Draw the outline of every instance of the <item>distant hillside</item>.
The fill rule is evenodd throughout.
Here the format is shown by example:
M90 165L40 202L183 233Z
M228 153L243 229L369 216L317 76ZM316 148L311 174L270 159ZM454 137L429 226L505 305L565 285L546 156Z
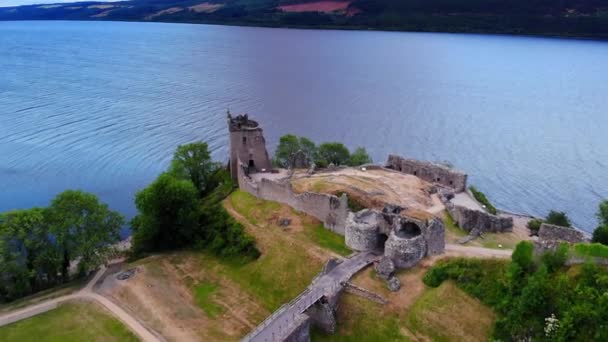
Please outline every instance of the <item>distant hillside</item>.
M90 2L79 2L67 4L25 6L0 9L0 20L117 20L206 23L318 28L368 29L416 31L506 33L593 37L608 38L608 0L355 0L351 1L269 0L136 0L110 3Z

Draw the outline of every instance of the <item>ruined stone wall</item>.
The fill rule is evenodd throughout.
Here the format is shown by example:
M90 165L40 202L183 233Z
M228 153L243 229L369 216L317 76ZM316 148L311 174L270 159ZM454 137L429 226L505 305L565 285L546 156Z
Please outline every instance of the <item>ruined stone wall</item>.
M426 181L443 185L454 189L458 192L465 190L467 185L467 175L463 172L452 169L440 164L404 158L396 155L389 155L386 165L386 167L395 170L408 174L414 175Z
M309 316L305 314L300 314L294 321L287 333L282 337L278 337L277 341L280 340L286 342L310 342L310 324L311 320Z
M585 238L583 233L573 228L563 227L551 224L543 223L540 228L538 235L541 241L562 241L572 243L577 243L584 242Z
M228 121L230 136L229 135L230 145L230 169L233 180L236 180L238 176L238 167L239 159L246 167L250 167L255 171L269 170L272 168L271 162L265 144L265 140L262 128L258 126L257 122L239 117L233 119L229 117L229 123Z
M455 205L450 202L445 202L446 208L458 226L464 230L469 232L475 230L479 232L509 232L513 230L513 217L501 217L477 210L470 209L462 206Z
M400 268L410 268L416 265L426 254L426 242L422 234L421 235L409 238L398 237L393 230L385 244L384 255L390 258L394 263L395 267Z
M371 210L366 210L356 214L351 213L349 214L345 230L345 243L350 248L357 251L372 251L381 249L380 242L381 244L378 222L378 214Z
M323 222L326 228L344 236L346 220L349 213L346 194L339 198L331 195L307 192L299 194L294 192L289 180L282 180L278 181L267 179L263 179L259 182L255 182L245 174L245 167L239 168L238 181L240 189L260 198L286 204L298 211L303 212L316 218Z
M439 255L443 253L445 249L445 228L442 221L437 218L433 218L427 222L427 224L425 228L422 232L427 244L427 256Z

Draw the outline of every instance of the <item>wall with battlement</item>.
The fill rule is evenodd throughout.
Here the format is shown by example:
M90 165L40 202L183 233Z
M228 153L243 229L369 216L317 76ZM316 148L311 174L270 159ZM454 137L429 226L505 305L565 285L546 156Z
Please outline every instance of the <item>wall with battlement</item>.
M264 178L259 182L254 181L245 173L246 167L240 162L238 177L238 181L240 189L260 198L286 204L297 210L312 216L322 221L326 228L344 236L346 220L349 212L348 208L346 195L339 197L332 195L308 192L300 193L295 193L289 180L272 180Z
M457 192L464 191L467 185L467 175L461 171L455 170L440 164L410 159L395 155L389 155L386 165L386 167L395 170L408 174L414 175L426 181L443 185L452 188Z

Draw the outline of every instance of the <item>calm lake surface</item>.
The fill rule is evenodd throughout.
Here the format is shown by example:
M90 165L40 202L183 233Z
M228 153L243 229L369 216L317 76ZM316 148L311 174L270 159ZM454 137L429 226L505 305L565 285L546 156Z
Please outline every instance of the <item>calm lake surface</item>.
M376 162L385 162L388 152L435 161L447 161L470 174L470 182L485 192L499 208L543 216L550 208L566 211L580 228L590 231L596 226L595 212L600 199L608 197L608 42L501 36L413 33L299 30L168 24L92 22L0 22L0 211L46 205L58 193L70 187L93 192L130 218L134 213L133 195L166 168L177 145L196 140L207 140L216 159L227 160L226 109L249 113L263 124L271 151L282 134L293 133L322 141L342 141L350 147L366 146Z

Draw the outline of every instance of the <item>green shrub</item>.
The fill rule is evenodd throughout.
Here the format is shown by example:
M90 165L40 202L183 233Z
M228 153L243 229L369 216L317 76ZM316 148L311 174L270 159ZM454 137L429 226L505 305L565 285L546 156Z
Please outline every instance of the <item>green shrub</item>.
M551 210L547 216L545 221L546 223L564 227L571 227L571 223L570 220L566 214L566 213L553 210Z
M558 246L557 250L550 252L546 252L541 256L541 260L543 264L547 267L547 270L551 273L553 273L564 267L565 264L568 258L569 246L565 243L563 243Z
M502 260L493 260L456 258L454 259L441 260L430 269L425 275L423 280L426 285L433 287L437 287L444 281L449 279L455 281L461 289L487 304L492 305L499 303L502 299L506 290L506 269L509 263Z
M439 261L425 274L424 283L434 287L449 279L464 291L493 307L499 317L496 322L492 340L513 341L527 340L536 341L605 341L608 337L607 323L608 321L608 299L605 294L608 290L608 269L590 264L585 264L579 272L571 272L563 266L567 252L567 245L560 246L556 252L545 254L540 263L525 273L519 265L529 265L530 253L529 244L521 244L514 255L511 263L494 260L464 259L452 259ZM559 327L548 336L545 331L547 317L555 316L559 322Z
M511 257L513 262L519 266L522 270L527 271L531 270L534 264L533 254L534 250L533 242L528 241L523 241L518 243Z
M359 147L352 153L350 157L349 164L351 166L358 166L360 165L372 163L372 160L365 148L361 147Z
M600 243L604 245L608 245L608 225L604 225L597 227L593 233L592 240L592 241L596 243Z
M542 225L543 221L544 220L538 219L532 219L527 223L527 227L531 232L534 235L538 235L538 231L540 230L540 226Z
M484 205L487 211L492 214L495 215L497 214L497 210L490 202L487 198L486 195L473 186L470 186L469 189L470 190L477 201Z
M584 243L580 243L573 246L573 251L575 255L585 257L593 257L608 258L608 246L598 243L590 243L592 244Z

